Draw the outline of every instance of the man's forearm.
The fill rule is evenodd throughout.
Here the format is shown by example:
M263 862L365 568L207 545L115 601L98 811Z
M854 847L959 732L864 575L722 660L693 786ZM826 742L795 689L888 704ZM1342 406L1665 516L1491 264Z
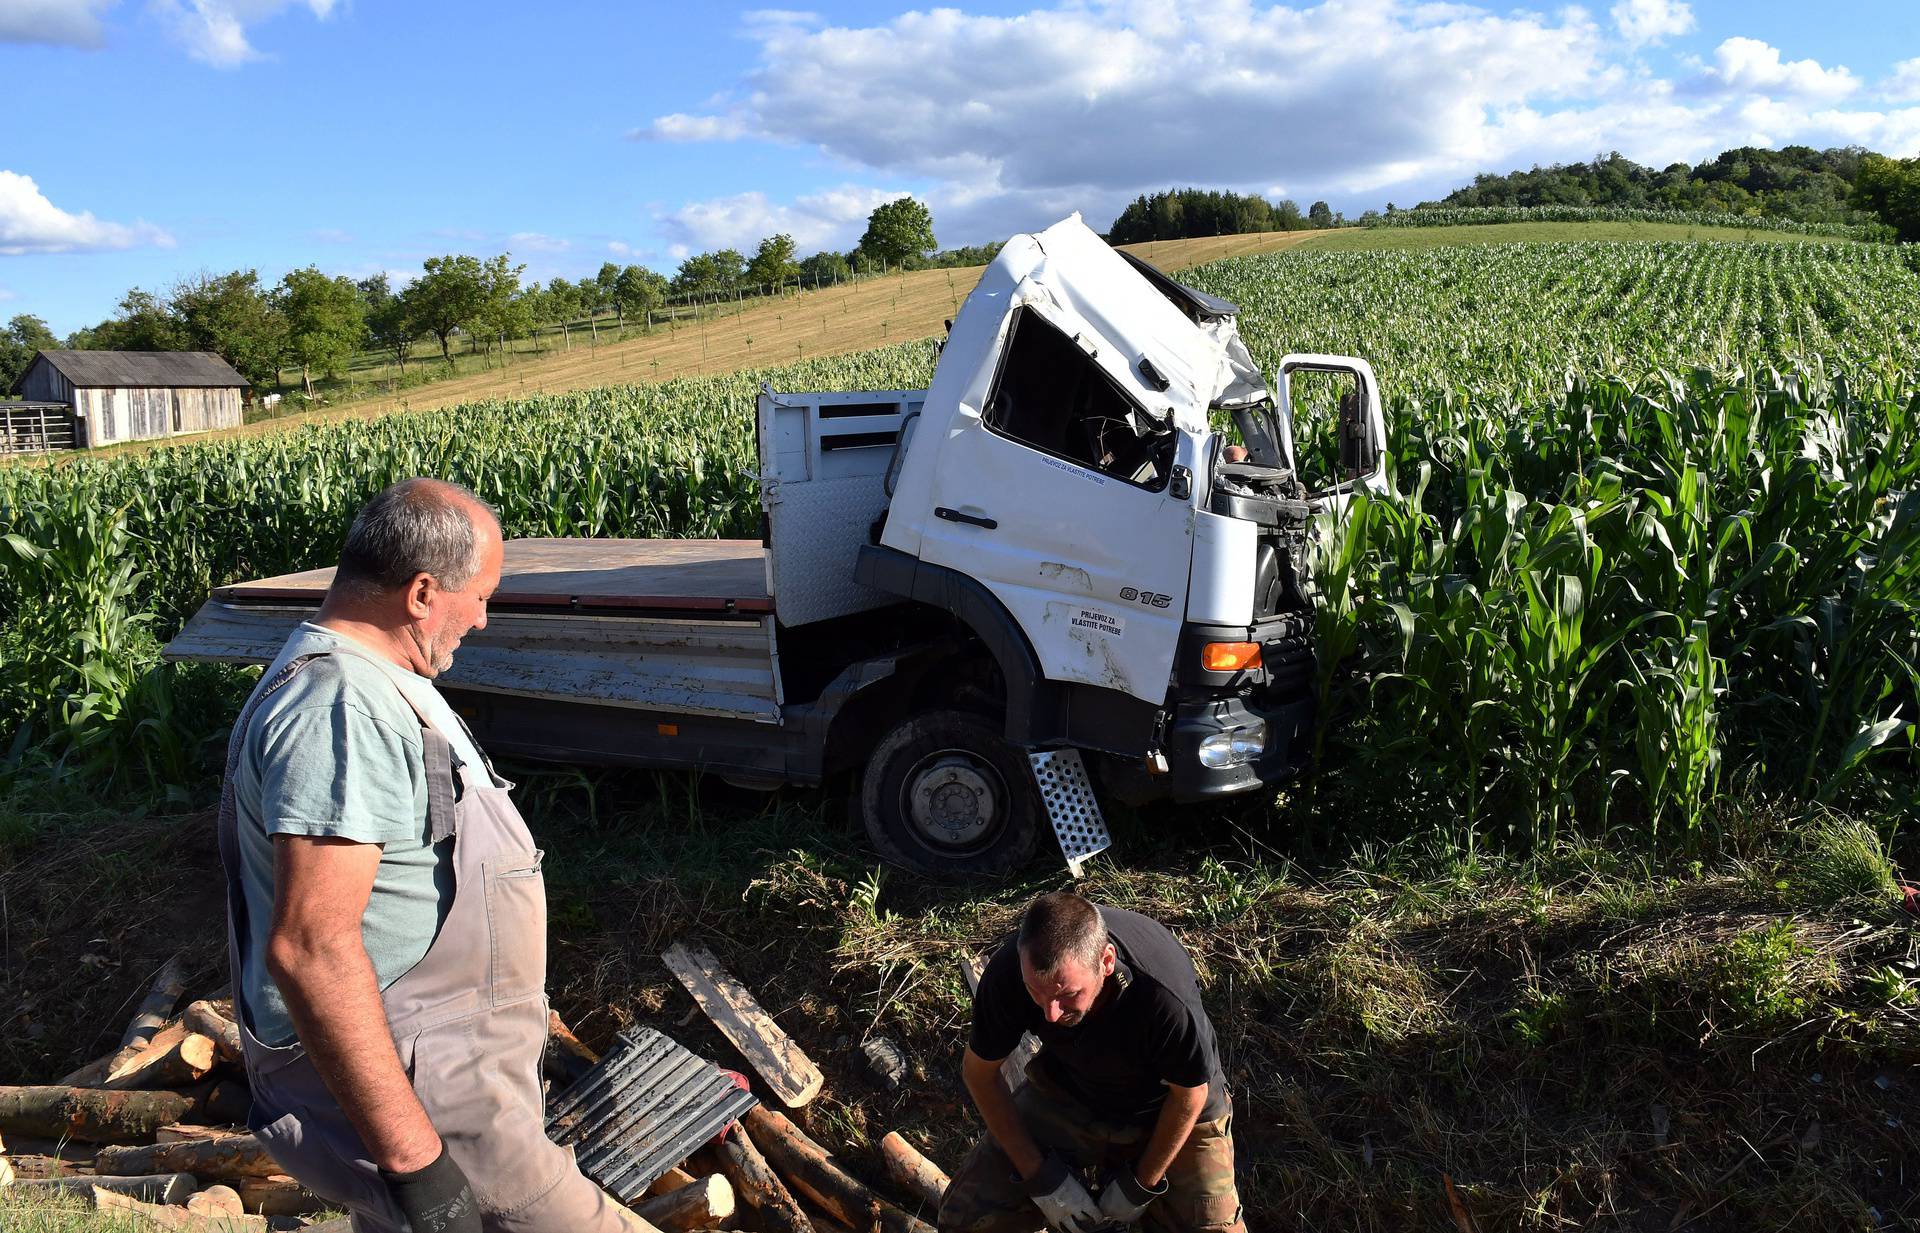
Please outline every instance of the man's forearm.
M1023 1178L1030 1177L1038 1171L1045 1158L1043 1153L1022 1120L996 1063L974 1064L977 1060L969 1057L969 1064L963 1067L963 1079L992 1137Z
M329 1092L358 1131L376 1165L396 1173L423 1168L435 1160L442 1146L402 1067L390 1033L373 966L357 937L349 942L306 939L277 934L269 940L269 969L284 997L302 1043Z
M1135 1165L1135 1177L1147 1188L1157 1187L1185 1144L1198 1120L1208 1097L1209 1088L1204 1084L1196 1088L1169 1087L1153 1130L1143 1151Z

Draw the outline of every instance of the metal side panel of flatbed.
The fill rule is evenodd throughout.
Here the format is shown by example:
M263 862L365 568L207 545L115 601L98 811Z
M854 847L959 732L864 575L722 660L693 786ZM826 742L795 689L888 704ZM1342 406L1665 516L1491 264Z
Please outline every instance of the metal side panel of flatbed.
M768 723L780 722L782 701L772 609L759 545L727 541L510 541L503 577L485 628L465 637L450 670L436 679L446 687L507 695ZM220 588L164 649L167 659L262 664L273 661L296 624L314 616L333 573L328 569Z

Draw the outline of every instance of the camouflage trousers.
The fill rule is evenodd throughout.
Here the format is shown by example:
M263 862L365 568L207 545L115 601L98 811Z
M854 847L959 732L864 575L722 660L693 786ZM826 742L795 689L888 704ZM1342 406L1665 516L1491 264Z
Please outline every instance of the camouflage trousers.
M1149 1206L1139 1227L1158 1233L1246 1233L1235 1178L1230 1112L1225 1118L1197 1123L1166 1175L1169 1190ZM1014 1102L1027 1128L1042 1148L1056 1152L1082 1173L1131 1167L1151 1135L1152 1126L1103 1121L1044 1075L1036 1058L1028 1067L1028 1082L1014 1093ZM944 1195L938 1218L938 1233L1038 1233L1047 1227L1038 1209L1025 1194L1018 1172L990 1135L983 1135L958 1169Z

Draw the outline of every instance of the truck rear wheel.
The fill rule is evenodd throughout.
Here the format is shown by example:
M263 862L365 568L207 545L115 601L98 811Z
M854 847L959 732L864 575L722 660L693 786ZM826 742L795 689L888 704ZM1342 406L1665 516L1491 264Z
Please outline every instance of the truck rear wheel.
M1033 858L1041 830L1042 808L1026 759L988 721L963 711L939 710L913 717L880 741L866 763L858 799L861 820L872 843L885 861L936 875L1003 873L1020 867Z

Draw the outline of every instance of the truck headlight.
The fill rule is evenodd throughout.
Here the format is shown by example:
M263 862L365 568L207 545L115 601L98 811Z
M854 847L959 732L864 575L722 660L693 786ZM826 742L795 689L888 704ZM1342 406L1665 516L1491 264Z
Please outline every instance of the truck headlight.
M1265 753L1269 727L1264 720L1254 724L1225 730L1208 735L1199 743L1198 756L1203 765L1211 769L1221 769L1254 761Z

